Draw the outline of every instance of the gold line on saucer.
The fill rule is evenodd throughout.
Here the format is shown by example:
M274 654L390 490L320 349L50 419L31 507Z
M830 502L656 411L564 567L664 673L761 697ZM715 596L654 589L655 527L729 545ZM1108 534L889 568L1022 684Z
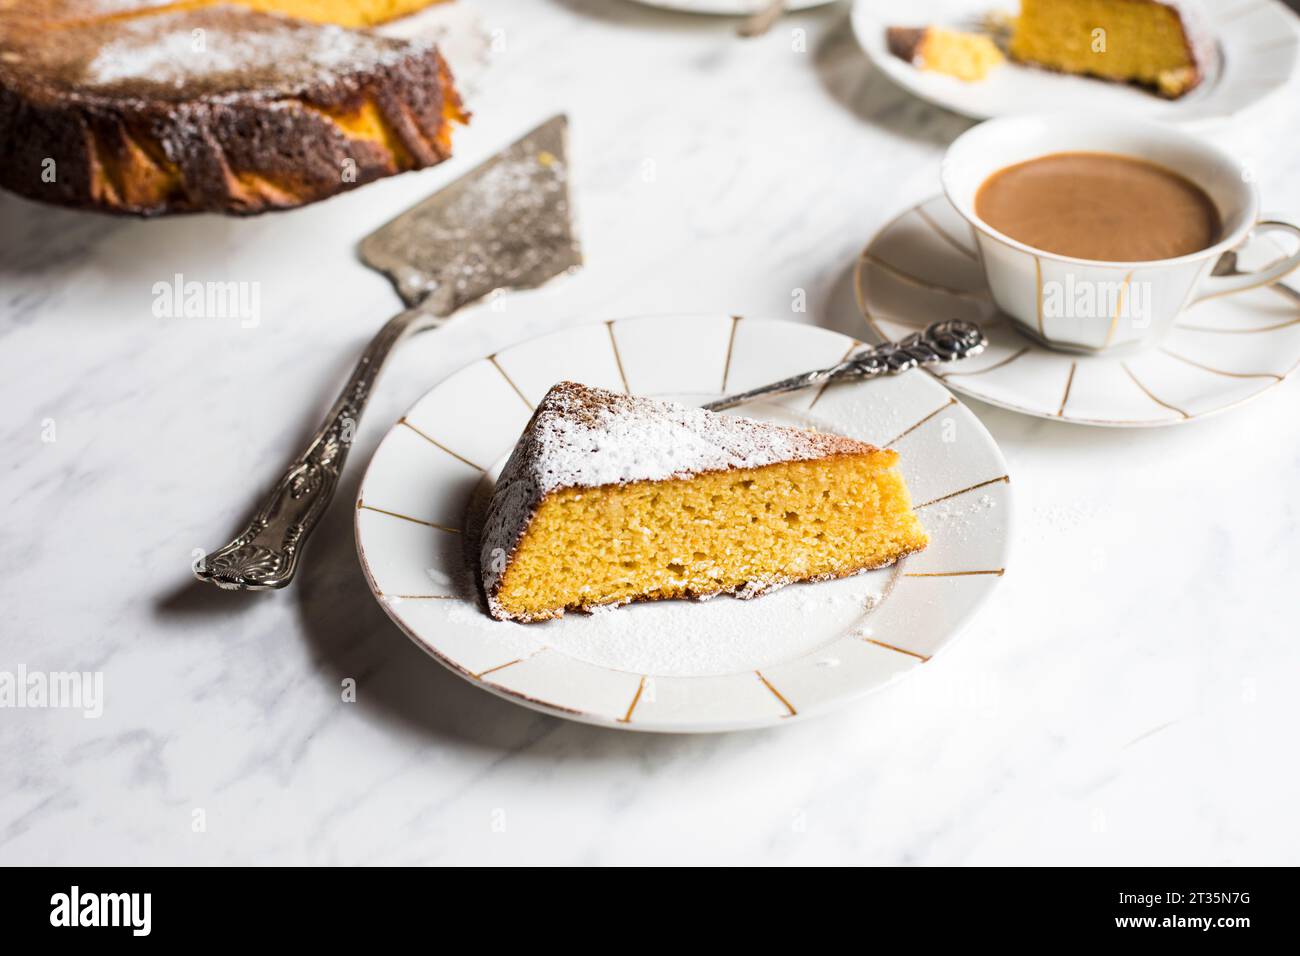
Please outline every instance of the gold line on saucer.
M630 395L631 391L626 377L624 368L614 332L613 324L613 320L610 320L605 323L607 328L612 349L616 364L625 392Z
M810 410L820 399L831 382L828 381L823 383L817 390L812 402L809 403L808 410ZM864 344L854 339L839 361L843 362L858 348Z
M634 695L624 716L617 720L622 723L630 723L634 711L641 697L647 681L647 676L643 675L640 679L638 686Z
M1069 398L1077 366L1077 361L1072 361L1068 375L1063 396L1057 412L1057 417L1062 417Z
M727 392L727 386L734 345L737 329L742 316L732 316L732 325L727 345L721 388L721 392L724 396Z
M863 288L864 272L863 268L864 260L863 256L859 256L854 265L853 286L855 301L861 314L871 323L871 314L866 305Z
M1266 53L1289 49L1297 45L1294 37L1287 37L1282 39L1259 45L1252 48L1250 52L1255 53Z
M767 689L786 707L789 712L787 716L795 716L797 712L793 706L770 682L760 671L756 670L754 672Z
M399 513L358 502L357 509L366 510L382 514L450 533L461 534L461 529L449 527L425 520L412 517Z
M1231 11L1216 19L1216 24L1224 24L1261 10L1265 9L1272 4L1266 0L1262 0L1262 2L1256 2L1245 5L1233 11Z
M478 465L448 448L411 423L403 416L398 422L424 439L442 451L480 472L486 472L486 469Z
M962 290L948 287L933 283L904 271L893 265L880 259L870 252L865 250L861 256L862 261L874 266L906 283L934 292L966 299L983 299L987 294L986 290Z
M1166 348L1160 348L1163 353L1175 359L1202 370L1224 376L1236 378L1271 378L1281 382L1283 376L1272 373L1243 373L1224 370L1211 367L1171 351Z
M959 371L943 373L934 372L940 379L946 379L955 376L970 376L979 375L1004 367L1030 351L1030 349L1027 345L1008 357L994 364L982 369L967 372Z
M1251 334L1272 331L1300 324L1300 318L1290 320L1272 325L1253 328L1220 328L1181 324L1177 324L1175 328L1191 331L1211 333L1234 334Z
M931 657L871 638L862 638L867 643L873 644L882 648L915 658L923 662L929 661Z
M923 331L932 323L924 322L913 324L893 316L873 316L864 309L863 314L869 323L873 323L877 321L887 323L911 330L918 331ZM980 318L976 320L983 329L988 329L1006 324L1007 316L1002 313L998 313L989 318ZM943 377L943 373L939 373L929 368L925 368L927 372ZM876 329L877 333L884 338L888 338Z
M883 322L898 326L905 329L919 331L923 331L928 327L929 323L923 322L917 324L913 324L893 317L874 317L864 310L864 316L870 320L874 319ZM889 338L882 334L881 338Z
M1010 482L1009 476L1004 475L992 479L986 480L981 482L928 501L913 506L913 510L927 507L950 499L977 489L982 488L1000 482Z
M380 596L397 600L456 600L457 598L452 595L436 595L404 594L388 595L380 592Z
M1127 363L1121 362L1121 366L1130 378L1139 388L1144 393L1153 401L1162 406L1181 415L1185 419L1190 419L1192 416L1182 409L1177 407L1162 400L1155 395L1137 378L1129 367Z
M947 408L957 403L955 397L950 397L948 401L909 427L889 441L879 447L889 448L902 439L926 423Z
M535 411L534 407L524 394L500 365L495 354L487 358L498 371L530 411Z
M1003 567L998 569L939 572L904 572L903 577L922 578L977 576L990 575L1002 577L1006 571Z
M914 208L919 217L942 239L962 254L974 261L978 260L976 254L967 248L944 230L925 210L923 205L919 205Z

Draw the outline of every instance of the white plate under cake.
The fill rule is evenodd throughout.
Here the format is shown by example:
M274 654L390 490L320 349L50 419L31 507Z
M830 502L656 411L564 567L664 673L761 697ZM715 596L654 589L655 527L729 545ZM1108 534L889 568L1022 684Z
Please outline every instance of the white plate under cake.
M914 671L953 641L994 592L1007 566L1013 487L1002 456L983 425L941 385L923 372L794 393L724 413L775 425L812 429L895 452L917 518L929 534L928 547L885 567L827 581L791 584L752 600L656 600L525 624L489 617L478 572L482 528L494 490L520 436L558 378L619 394L664 399L689 406L839 361L860 343L832 331L795 323L706 315L658 316L579 325L529 340L467 365L425 394L386 435L369 464L357 500L356 534L365 577L384 610L413 641L453 672L494 694L546 713L618 729L695 732L761 727L825 712Z

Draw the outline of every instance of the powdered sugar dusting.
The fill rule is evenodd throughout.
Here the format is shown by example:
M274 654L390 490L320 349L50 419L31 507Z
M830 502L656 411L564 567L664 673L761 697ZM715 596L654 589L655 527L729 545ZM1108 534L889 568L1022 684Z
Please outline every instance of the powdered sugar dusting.
M666 401L631 396L565 382L553 387L540 405L527 440L536 450L533 473L544 493L570 487L593 487L630 482L688 477L702 472L759 467L779 462L816 459L835 452L862 452L870 447L850 439L719 414ZM509 478L510 466L502 478Z
M251 13L228 19L223 27L195 14L138 19L122 23L118 38L104 45L86 66L82 82L90 86L110 86L116 83L145 81L163 86L182 87L198 79L209 79L275 70L284 80L330 84L339 73L395 63L410 55L415 44L330 25L309 25Z

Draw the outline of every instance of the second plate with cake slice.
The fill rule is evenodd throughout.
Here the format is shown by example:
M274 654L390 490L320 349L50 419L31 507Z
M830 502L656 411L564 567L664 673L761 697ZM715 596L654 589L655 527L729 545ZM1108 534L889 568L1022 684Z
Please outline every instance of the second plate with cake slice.
M985 119L1009 114L1074 110L1092 114L1139 117L1209 129L1225 123L1284 91L1300 65L1300 43L1293 15L1279 0L1174 3L1167 0L1083 3L979 0L920 0L903 6L878 0L856 0L852 14L853 33L874 66L903 88L923 99L971 118ZM1007 62L993 67L988 51L978 52L992 35L1009 55ZM927 64L922 29L929 27L938 40ZM1024 28L1012 27L1013 18L1025 12Z
M612 727L685 732L752 728L824 711L912 671L951 641L989 595L1006 568L1011 494L1005 463L982 424L924 373L797 393L716 416L689 406L841 359L857 343L837 333L801 325L704 315L651 317L578 326L522 343L466 367L436 387L398 422L380 445L363 482L356 509L358 546L368 581L389 615L414 641L455 672L494 693L549 713Z

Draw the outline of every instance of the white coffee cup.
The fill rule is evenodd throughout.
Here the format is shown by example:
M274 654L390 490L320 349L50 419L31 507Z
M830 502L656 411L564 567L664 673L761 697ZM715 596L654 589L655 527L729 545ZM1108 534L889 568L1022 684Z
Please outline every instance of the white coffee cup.
M971 226L994 302L1026 332L1053 347L1080 353L1132 348L1160 341L1183 310L1202 300L1275 282L1300 265L1300 250L1257 272L1235 276L1209 275L1221 254L1242 244L1254 231L1283 230L1300 238L1300 228L1285 222L1259 221L1259 196L1248 169L1228 153L1192 135L1153 122L1059 114L1009 116L985 122L964 133L951 144L943 160L942 183L947 197ZM1184 176L1205 191L1217 207L1222 225L1222 238L1209 248L1176 258L1138 262L1114 262L1074 258L1033 248L1004 234L982 221L975 211L976 192L991 174L1012 165L1054 153L1077 151L1119 154L1153 162Z

